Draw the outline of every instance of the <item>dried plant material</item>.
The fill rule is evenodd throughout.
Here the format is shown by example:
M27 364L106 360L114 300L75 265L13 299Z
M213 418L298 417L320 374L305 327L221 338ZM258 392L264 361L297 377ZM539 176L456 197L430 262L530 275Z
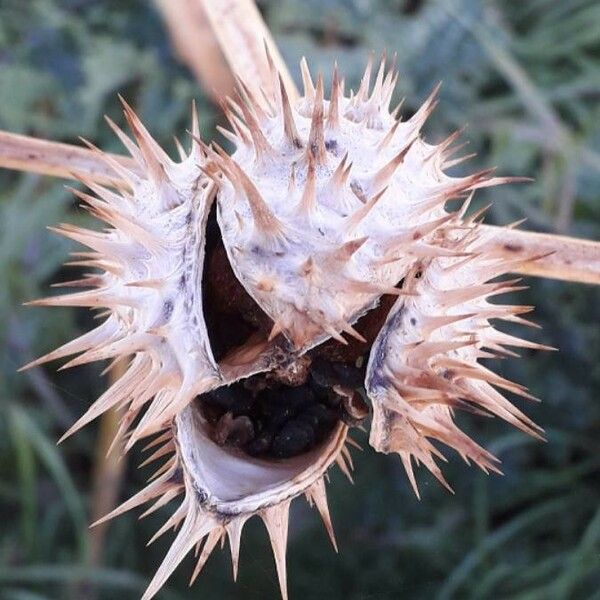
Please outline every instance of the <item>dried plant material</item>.
M80 147L0 131L0 166L5 168L37 173L70 179L80 177L86 177L93 181L106 185L113 185L121 180L113 167L99 158L97 153L91 150ZM129 169L135 169L134 161L125 157L114 156L113 160Z
M160 11L169 29L171 39L178 54L188 66L202 86L213 99L218 101L222 97L231 93L234 86L234 79L226 67L223 55L211 27L201 0L155 0L156 5Z
M360 427L370 410L358 391L363 381L374 412L370 442L377 451L399 453L417 495L414 463L425 465L448 488L435 459L443 457L431 440L442 442L487 471L498 471L496 459L453 424L455 409L498 416L537 438L542 431L499 393L501 389L531 399L526 389L483 368L478 359L513 354L507 347L546 348L497 331L490 322L499 319L529 325L522 315L531 307L496 304L489 299L520 288L518 280L498 280L502 275L539 261L540 255L522 253L516 258L492 240L505 230L481 226L482 210L469 215L469 202L476 189L518 181L485 171L457 178L446 175L458 133L435 146L423 141L420 131L436 104L436 89L411 119L402 122L388 104L398 75L382 60L373 74L369 63L357 93L347 96L336 72L329 95L303 62L304 95L293 103L271 60L271 86L260 97L242 83L226 110L236 151L230 156L219 147L201 142L194 112L191 151L175 163L164 153L126 102L124 108L133 139L109 122L132 156L133 169L96 150L123 183L114 191L85 179L93 195L74 191L89 212L108 226L102 233L62 224L56 231L91 248L74 263L98 270L68 285L92 289L31 302L42 306L86 306L102 310L107 319L94 330L26 366L77 354L65 367L134 355L128 369L65 435L69 435L109 409L124 410L119 433L126 449L152 435L145 464L162 461L147 487L101 521L150 501L146 515L183 493L183 501L151 541L173 528L178 535L142 599L149 600L193 547L198 558L192 582L218 543L228 537L236 576L242 526L253 514L262 517L271 541L283 599L288 597L285 560L290 500L302 494L317 507L332 543L336 545L323 479L334 462L351 480L350 427ZM447 201L464 199L456 213L445 210ZM368 328L360 318L375 315Z
M243 0L216 2L209 0L188 0L190 6L201 8L209 22L213 33L235 76L240 77L258 93L261 88L273 92L266 85L270 84L268 76L269 70L264 60L264 46L270 48L271 59L276 69L281 73L291 99L296 100L295 86L275 45L271 34L264 22L253 0Z

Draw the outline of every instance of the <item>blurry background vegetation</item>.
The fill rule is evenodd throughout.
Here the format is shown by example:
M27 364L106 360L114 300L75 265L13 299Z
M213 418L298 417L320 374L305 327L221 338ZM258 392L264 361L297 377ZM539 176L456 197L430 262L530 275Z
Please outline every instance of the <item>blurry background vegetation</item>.
M412 598L499 598L524 599L600 598L600 290L582 285L531 279L531 290L520 295L520 303L537 305L536 320L545 327L532 338L561 348L561 353L523 353L524 359L503 361L498 370L529 386L543 404L528 403L525 410L547 430L548 444L536 442L491 419L475 422L461 414L459 420L503 460L504 477L485 476L453 456L446 473L457 494L449 495L423 471L419 473L423 499L416 501L397 458L357 452L355 486L334 471L330 488L331 507L341 553L334 555L316 515L302 502L295 503L290 533L289 574L291 598L365 600ZM314 69L327 72L337 58L350 86L357 84L369 50L397 52L401 76L397 97L407 96L404 115L415 109L439 79L443 80L441 103L426 131L430 140L438 140L466 122L470 151L479 153L468 169L496 164L502 174L533 175L536 183L486 191L480 198L496 201L489 220L502 224L526 216L526 227L600 239L600 4L594 0L264 0L259 4L296 79L298 59L305 53ZM91 473L97 430L94 425L57 448L54 441L106 386L96 365L55 374L55 365L17 375L16 367L66 341L90 325L86 311L20 307L21 302L47 294L48 282L74 278L60 265L74 247L46 231L45 225L86 219L61 181L2 171L0 179L0 598L9 600L138 598L166 550L168 535L147 550L145 543L171 509L139 522L134 512L115 520L103 547L103 565L90 566L88 530ZM199 101L205 137L209 139L220 116L173 54L159 15L143 0L2 0L0 7L0 128L74 143L80 134L106 149L121 150L101 118L105 113L121 123L116 93L123 93L163 144L173 150L172 133L185 137L192 97ZM277 597L276 576L265 531L258 520L250 522L243 540L239 583L231 583L228 551L214 554L195 588L187 589L190 562L179 569L159 598L260 599ZM120 497L130 497L150 474L132 457Z

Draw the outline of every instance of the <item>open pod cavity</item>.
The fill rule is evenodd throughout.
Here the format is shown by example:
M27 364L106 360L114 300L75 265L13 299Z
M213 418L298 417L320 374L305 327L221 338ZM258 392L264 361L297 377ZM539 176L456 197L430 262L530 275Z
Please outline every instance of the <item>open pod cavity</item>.
M126 451L138 440L151 436L149 462L164 460L149 485L105 518L151 501L147 514L183 494L183 501L157 534L179 527L172 546L143 598L149 600L192 548L199 554L193 580L217 543L228 536L236 574L242 525L252 514L263 517L273 546L282 593L286 597L285 551L290 500L303 494L317 507L335 546L323 479L334 461L350 477L349 427L359 425L369 413L362 386L373 403L372 445L377 451L399 453L417 494L413 465L422 463L447 485L434 459L442 456L435 443L440 441L487 470L497 470L496 460L454 425L455 408L496 415L536 437L542 431L501 395L502 390L531 398L524 387L501 378L479 363L480 359L514 354L506 346L543 347L493 329L495 319L530 325L521 315L532 308L491 303L491 297L517 288L517 281L496 279L538 256L510 259L494 250L479 226L481 213L467 214L474 190L515 180L483 172L453 178L444 171L469 157L454 157L459 131L434 146L422 140L420 131L436 103L436 90L410 119L403 121L389 106L398 73L383 60L374 74L370 62L357 91L347 94L336 68L327 100L322 77L315 83L303 61L304 96L292 106L278 73L272 68L273 93L257 98L241 82L238 97L228 100L225 110L232 131L222 131L237 147L231 156L216 145L203 144L194 114L191 152L179 147L180 161L171 161L125 103L125 113L135 141L109 122L136 161L132 172L100 152L123 184L115 191L84 181L96 196L74 191L93 215L109 226L100 232L62 224L56 231L91 248L69 264L99 270L61 285L92 289L32 302L44 306L88 306L107 318L99 327L26 366L77 354L65 367L106 359L117 361L133 357L124 375L97 400L67 435L113 407L124 410L119 436ZM446 210L448 200L464 201L455 213Z

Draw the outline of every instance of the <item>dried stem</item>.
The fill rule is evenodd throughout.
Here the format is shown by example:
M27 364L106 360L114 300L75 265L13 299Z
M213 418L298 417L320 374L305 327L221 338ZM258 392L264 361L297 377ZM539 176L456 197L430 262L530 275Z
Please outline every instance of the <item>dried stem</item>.
M595 284L600 284L600 243L588 240L552 234L531 232L486 225L485 229L494 230L497 234L493 243L493 249L502 251L507 258L515 258L531 256L544 256L533 262L524 264L518 268L518 273L567 281Z
M95 451L93 474L92 493L90 502L91 512L91 522L95 522L113 510L117 503L127 462L126 455L122 455L116 448L109 455L108 451L118 433L121 422L121 415L119 409L111 409L101 417ZM104 545L108 527L111 523L107 522L98 525L90 530L90 545L89 560L90 566L100 566L103 561ZM109 375L110 382L114 384L124 373L127 366L127 361L121 361L114 366Z
M70 179L83 176L98 183L109 184L114 184L118 179L107 164L98 157L97 153L86 148L0 131L0 167ZM116 159L129 169L136 170L135 162L130 158L114 155Z
M231 93L234 88L234 79L226 63L218 41L215 37L207 16L202 2L198 0L155 0L155 4L161 13L169 31L171 40L178 55L191 71L207 93L216 101Z
M269 31L253 0L189 0L190 3L202 5L212 28L215 37L219 43L233 73L242 78L247 85L256 90L260 89L271 90L272 82L269 67L266 60L265 47L268 49L276 68L281 74L289 97L293 101L298 98L298 92L293 80Z

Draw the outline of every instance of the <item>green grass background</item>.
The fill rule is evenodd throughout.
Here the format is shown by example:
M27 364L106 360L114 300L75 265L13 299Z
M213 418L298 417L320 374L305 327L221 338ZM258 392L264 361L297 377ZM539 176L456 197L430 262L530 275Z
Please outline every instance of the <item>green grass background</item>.
M494 366L504 375L528 385L542 404L527 403L526 411L547 430L548 443L538 443L492 419L478 421L460 414L460 423L501 458L505 477L485 476L453 456L445 472L457 493L452 497L420 469L421 502L412 495L398 458L356 452L356 483L352 486L335 472L328 490L341 554L335 556L316 514L298 500L293 507L288 558L291 598L362 600L423 599L600 599L600 290L589 286L530 279L531 289L519 295L520 303L537 305L536 318L545 328L531 338L560 348L560 353L530 353ZM495 200L490 220L501 224L527 216L526 228L600 239L600 4L593 0L264 0L259 4L296 79L301 55L328 76L336 58L351 88L357 84L369 50L397 52L401 76L396 97L406 96L404 114L410 114L439 80L443 80L440 106L425 131L434 142L466 122L471 151L479 153L468 169L497 165L501 174L535 176L535 183L489 190L479 195L481 202ZM21 307L21 302L47 294L48 283L69 274L60 266L73 246L44 229L49 223L87 221L71 195L57 180L2 171L0 177L0 599L5 600L138 598L167 548L168 536L147 549L144 544L171 511L170 507L140 522L134 512L114 520L105 545L103 568L86 568L91 469L96 435L95 425L56 448L55 440L105 387L98 365L55 374L55 365L16 375L16 367L64 342L91 325L86 311ZM159 140L173 151L172 134L185 136L191 99L198 99L205 138L209 140L220 117L184 67L177 62L158 14L144 0L1 0L0 5L0 128L74 143L81 134L106 149L122 151L101 118L105 113L122 122L115 94L124 93ZM196 586L188 590L191 561L186 561L158 597L167 599L276 599L276 576L263 524L251 520L242 542L239 584L231 583L228 552L214 554ZM129 463L122 498L138 489L150 472L136 469L137 455Z

